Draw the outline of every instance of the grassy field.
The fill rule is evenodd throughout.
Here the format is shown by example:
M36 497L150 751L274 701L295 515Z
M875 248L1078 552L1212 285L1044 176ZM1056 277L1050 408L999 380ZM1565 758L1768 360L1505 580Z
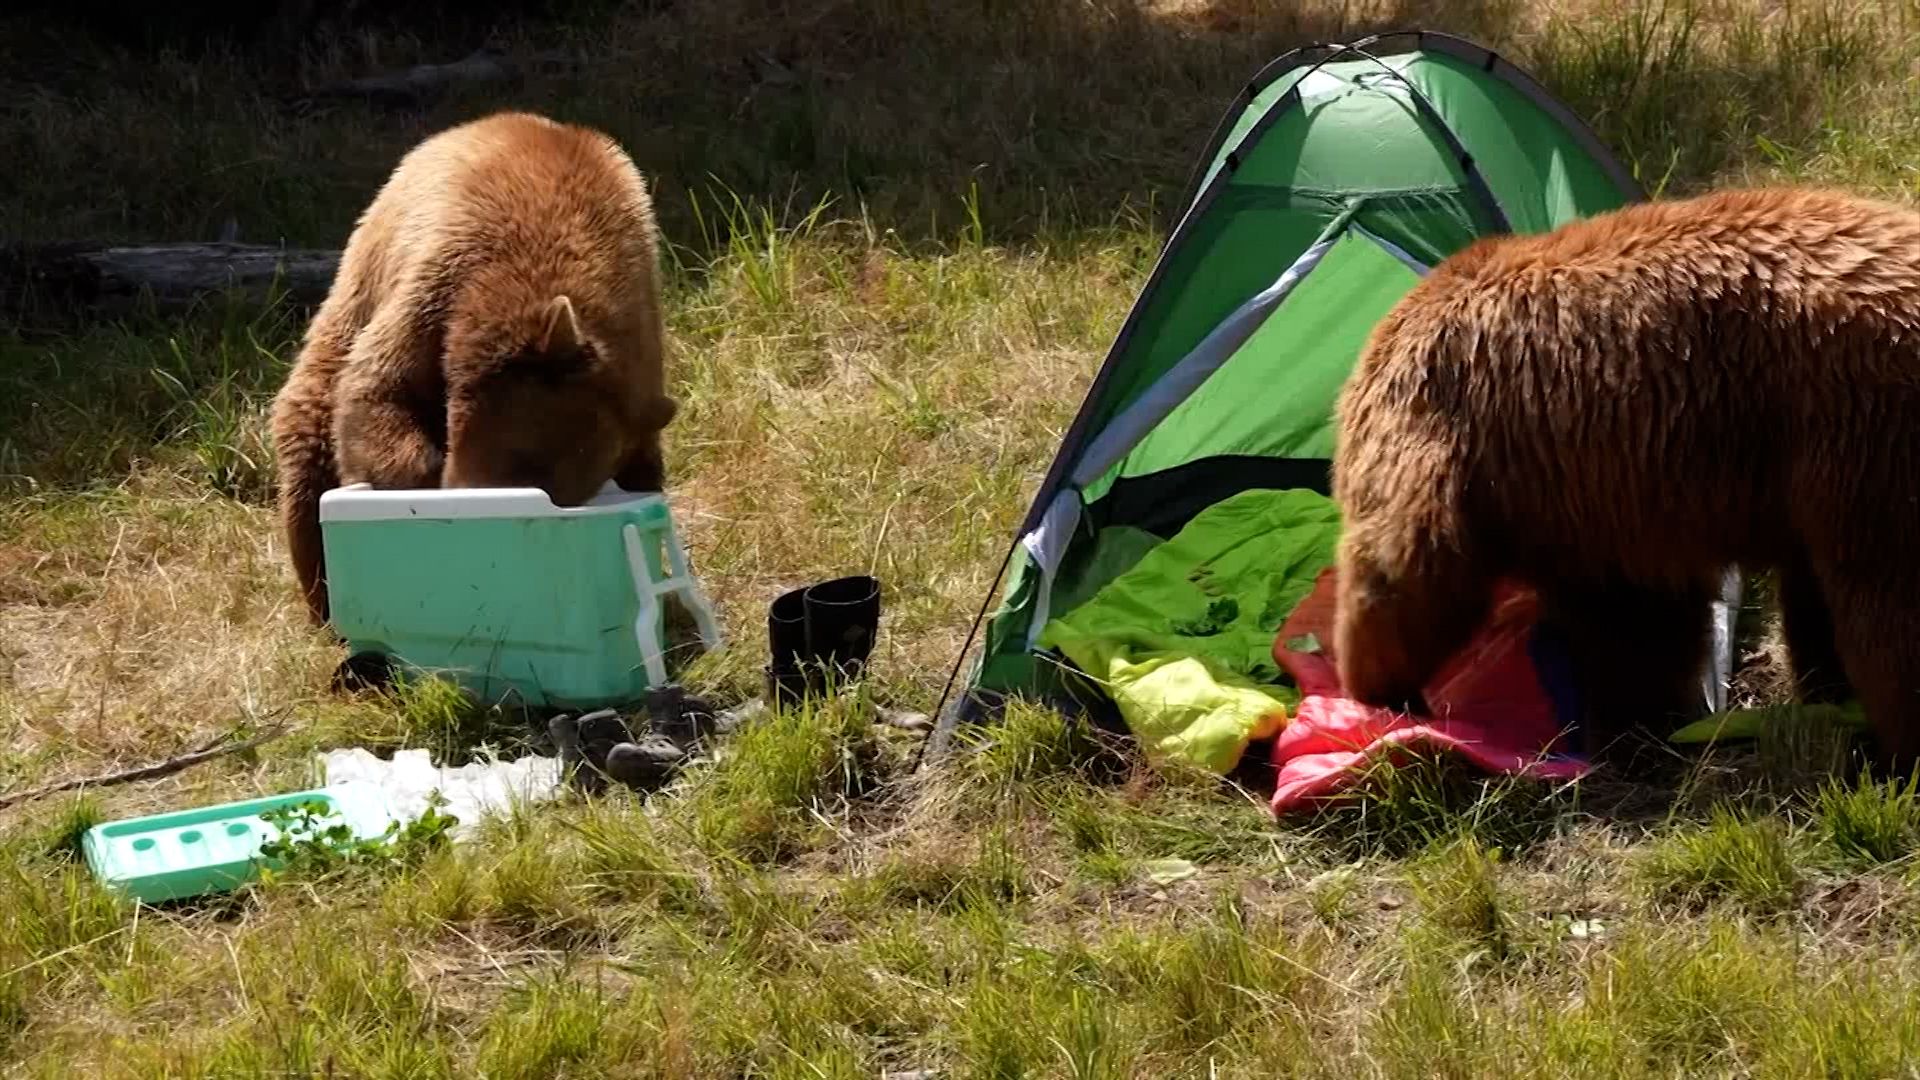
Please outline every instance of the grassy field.
M189 910L131 910L95 887L73 844L91 821L303 786L316 749L421 746L454 758L521 748L523 731L428 684L385 697L336 697L325 685L338 654L305 628L272 514L262 414L302 331L296 314L216 303L188 317L0 329L0 792L98 773L287 721L285 738L163 781L36 799L0 813L0 1054L10 1074L146 1076L1179 1076L1920 1076L1920 793L1852 779L1836 733L1792 716L1746 750L1675 762L1670 783L1557 791L1476 784L1420 768L1384 778L1376 799L1276 827L1257 798L1196 778L1157 774L1049 716L1019 711L938 774L909 774L913 736L870 721L873 705L931 706L1014 525L1163 238L1169 209L1221 108L1262 62L1299 41L1412 23L1465 33L1513 55L1574 106L1657 191L1786 178L1920 197L1920 9L1913 1L1316 3L925 0L769 4L714 0L500 29L493 40L537 63L519 88L460 93L418 112L287 106L298 84L460 56L481 39L468 31L358 34L285 65L234 54L142 56L0 16L0 146L0 237L156 241L210 239L231 221L245 241L335 247L400 151L433 129L507 103L605 126L655 175L672 264L673 383L685 403L668 461L694 557L735 645L697 672L698 687L732 700L755 691L767 602L783 588L843 572L874 571L889 588L874 682L860 701L759 723L661 797L546 806L492 825L477 842L300 874ZM1752 701L1775 695L1770 632L1756 616L1741 686Z

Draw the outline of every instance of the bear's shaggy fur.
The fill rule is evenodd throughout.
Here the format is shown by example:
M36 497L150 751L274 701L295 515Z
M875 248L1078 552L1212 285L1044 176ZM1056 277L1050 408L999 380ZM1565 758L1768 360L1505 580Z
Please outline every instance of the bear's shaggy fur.
M1725 567L1778 571L1786 639L1804 699L1858 697L1874 726L1883 763L1904 767L1920 749L1920 380L1920 213L1828 190L1758 189L1636 205L1539 235L1490 238L1439 264L1376 328L1338 402L1334 492L1344 514L1335 650L1347 691L1369 704L1420 709L1418 687L1479 625L1496 579L1515 578L1541 590L1550 618L1568 633L1593 736L1617 735L1624 725L1669 719L1697 699L1712 594Z
M666 392L655 223L648 188L627 155L606 134L524 113L498 113L432 135L404 157L355 226L329 294L308 327L303 348L271 409L282 517L295 570L314 623L329 617L317 506L321 493L337 485L367 482L378 488L529 486L544 488L559 505L579 505L611 478L628 490L659 490L665 481L660 434L678 409Z

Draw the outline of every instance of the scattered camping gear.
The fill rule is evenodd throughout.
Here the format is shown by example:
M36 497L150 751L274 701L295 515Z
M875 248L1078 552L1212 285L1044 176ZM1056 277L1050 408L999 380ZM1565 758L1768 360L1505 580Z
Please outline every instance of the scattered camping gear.
M958 723L987 719L1012 695L1080 711L1104 692L1045 639L1050 625L1123 575L1206 509L1250 488L1328 493L1333 404L1371 329L1432 266L1479 237L1514 231L1538 232L1645 198L1639 185L1580 120L1517 67L1478 45L1444 34L1410 31L1296 50L1259 72L1223 116L1191 182L1182 215L1078 411L957 657L926 752L943 754ZM1714 662L1706 676L1705 703L1720 708L1731 666L1731 628L1740 579L1731 571L1716 609ZM983 625L985 642L964 679L961 670ZM986 608L1003 579L1007 585L996 612Z
M444 673L485 702L514 698L529 707L590 708L633 702L670 679L667 605L676 605L690 616L702 649L719 647L719 626L692 572L663 495L627 492L610 483L584 506L558 508L541 489L374 490L363 484L327 491L319 499L333 624L352 654L376 654L412 670Z
M770 663L765 672L768 702L791 707L810 694L817 695L863 679L877 631L881 608L881 587L876 577L853 574L781 593L769 607Z
M588 793L602 792L608 779L640 792L663 787L721 726L721 718L710 705L674 684L649 690L645 699L649 723L644 731L634 732L619 712L606 708L575 718L562 714L548 719L548 733L558 753L565 778L577 788Z
M435 767L425 749L404 749L385 760L360 747L330 750L318 760L321 786L298 792L102 823L84 833L81 848L92 872L108 886L141 902L154 903L234 890L251 881L273 860L262 854L267 842L288 836L270 818L277 811L317 803L322 832L310 838L335 845L383 842L433 808L450 818L449 836L457 841L471 838L484 819L510 810L513 806L552 800L571 782L577 787L599 792L607 779L641 791L659 788L714 736L741 722L737 712L719 712L676 685L648 691L649 730L634 734L617 711L606 709L575 718L560 714L548 723L558 756L531 754L509 761L476 761L455 767Z
M1413 716L1361 704L1344 696L1331 645L1338 573L1330 567L1321 572L1311 594L1296 607L1273 641L1273 657L1292 677L1304 697L1273 743L1271 758L1278 771L1270 808L1280 815L1338 794L1363 779L1369 762L1403 759L1412 748L1458 754L1485 772L1541 779L1573 779L1587 774L1590 763L1561 745L1578 710L1558 641L1538 621L1537 596L1509 584L1502 587L1482 628L1435 676L1422 693L1432 715Z
M382 842L435 808L451 819L449 837L469 840L487 817L559 796L570 779L577 787L599 792L607 778L638 790L654 790L671 778L709 738L739 722L674 685L649 692L650 730L635 734L615 710L602 710L574 719L562 713L548 724L558 756L531 754L512 760L476 761L455 767L435 767L425 749L403 749L385 760L359 747L330 750L318 759L321 786L304 791L102 823L84 833L81 847L92 872L111 887L139 901L153 903L233 890L256 878L272 860L262 855L265 844L286 835L269 819L276 811L318 803L323 832L311 838L330 844Z
M375 789L346 785L108 822L91 827L83 836L82 850L92 873L108 887L138 901L149 904L235 890L258 875L262 845L281 833L264 815L305 803L322 804L341 820L351 840L372 840L386 833L394 820L384 800Z
M1170 540L1153 545L1126 571L1046 625L1039 641L1042 648L1057 648L1112 699L1124 723L1152 759L1177 761L1222 773L1232 771L1250 742L1273 736L1300 698L1298 691L1275 682L1284 673L1273 656L1273 631L1311 590L1320 571L1331 560L1338 533L1338 510L1327 496L1304 490L1271 491L1257 488L1238 493L1199 513Z

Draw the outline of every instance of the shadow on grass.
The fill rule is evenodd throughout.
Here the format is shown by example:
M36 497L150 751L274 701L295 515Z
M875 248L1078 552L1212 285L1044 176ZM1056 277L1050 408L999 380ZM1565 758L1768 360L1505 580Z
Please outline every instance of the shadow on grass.
M9 53L61 57L0 78L22 104L0 121L0 137L36 166L0 176L1 232L21 238L208 240L231 218L247 240L334 246L402 152L429 132L497 108L529 108L602 127L626 145L656 182L665 232L678 244L708 243L691 220L691 196L724 189L760 202L808 207L830 194L901 236L949 239L970 223L965 193L978 188L977 223L989 243L1024 242L1075 221L1108 221L1119 207L1151 202L1165 216L1231 97L1271 58L1300 44L1407 26L1461 33L1511 54L1588 118L1651 187L1693 187L1740 163L1775 164L1830 129L1830 104L1890 71L1909 27L1827 0L1778 12L1637 0L1626 6L1539 13L1507 0L1346 4L1235 0L1182 4L881 0L785 6L724 0L650 5L488 5L447 21L355 13L354 32L317 35L292 70L256 63L247 34L202 34L184 11L177 40L128 45L87 35L87 9L14 13L0 24ZM527 62L513 83L465 87L399 112L352 104L306 113L285 104L311 85L456 58L484 42Z
M310 40L295 72L254 65L247 37L202 33L184 11L174 41L124 42L88 36L88 8L11 12L0 19L0 51L59 59L0 71L0 87L18 104L0 116L0 142L31 166L0 173L0 234L16 240L204 241L235 225L242 241L336 247L403 151L433 131L499 108L529 108L602 127L624 143L652 178L677 277L701 278L709 266L767 277L763 293L795 274L837 274L838 262L796 259L793 243L833 219L824 247L954 250L1012 244L1072 255L1077 238L1123 232L1141 248L1123 272L1143 276L1216 120L1249 77L1289 47L1407 25L1458 32L1511 54L1584 115L1654 190L1698 188L1717 176L1756 168L1794 171L1848 131L1834 119L1845 114L1865 130L1914 30L1903 17L1879 20L1831 0L1771 13L1636 0L1622 10L1572 7L1545 15L1504 0L1346 5L1249 0L1180 4L885 0L782 6L724 0L550 14L542 6L488 5L446 22L376 20ZM269 475L261 411L296 347L304 312L236 313L213 306L194 317L87 326L54 342L0 333L0 490L98 482L157 452L185 458L222 494L262 499ZM308 86L455 57L484 40L517 57L540 57L511 85L463 87L400 111L353 103L303 112L287 104Z
M5 82L24 104L0 122L0 137L38 165L0 177L1 232L23 238L209 240L232 218L245 240L335 247L402 151L430 132L498 108L527 108L602 127L628 148L656 184L665 233L677 244L700 244L691 197L729 190L756 202L810 206L830 194L901 237L949 239L967 226L966 192L978 188L977 224L988 243L1023 242L1074 221L1108 221L1120 207L1175 198L1229 100L1269 59L1296 45L1414 23L1500 41L1511 35L1513 5L1459 0L1435 12L1402 0L1362 6L1238 1L1164 10L1128 0L1024 4L883 0L786 6L726 0L630 7L569 21L498 10L431 29L373 21L362 32L316 38L296 70L256 63L244 32L223 41L183 29L200 47L105 42L44 11L0 21L0 40L12 54L63 56L60 66L28 66ZM458 58L483 40L528 63L512 84L464 86L420 106L395 111L351 103L304 113L286 105L308 85Z

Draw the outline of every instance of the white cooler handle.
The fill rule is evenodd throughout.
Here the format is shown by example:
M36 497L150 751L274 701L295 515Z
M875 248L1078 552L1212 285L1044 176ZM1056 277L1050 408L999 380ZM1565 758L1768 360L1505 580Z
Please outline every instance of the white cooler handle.
M668 682L660 631L661 626L659 597L676 592L692 614L703 645L710 651L720 647L721 637L717 622L707 601L690 571L684 549L675 530L669 525L666 536L666 547L668 578L654 582L648 567L638 526L629 522L622 529L623 541L639 607L634 626L635 637L651 686L664 686Z

